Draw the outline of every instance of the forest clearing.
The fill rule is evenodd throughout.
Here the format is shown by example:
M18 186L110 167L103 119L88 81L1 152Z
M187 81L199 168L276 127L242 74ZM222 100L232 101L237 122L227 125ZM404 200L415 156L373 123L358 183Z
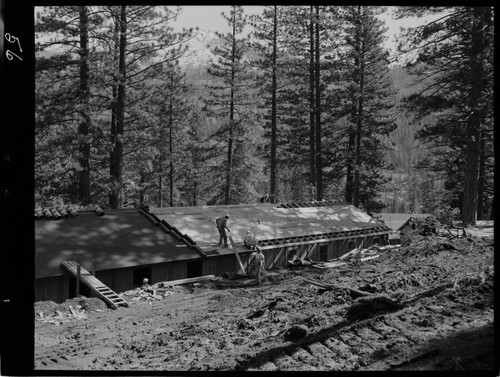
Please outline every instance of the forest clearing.
M9 2L7 15L19 10L19 23L6 16L4 88L10 88L4 107L13 111L15 122L6 122L1 165L4 173L1 192L6 225L2 247L9 260L3 264L0 337L9 341L2 349L2 375L31 375L36 371L92 371L403 370L498 370L493 350L494 296L494 71L494 6L265 5L261 6L79 5L20 7ZM403 238L398 248L389 236L415 224L408 219L431 216L449 227ZM260 286L246 269L255 258L245 235L256 237L258 249L267 255ZM104 293L129 303L114 310L99 299ZM207 275L214 277L169 287L168 282ZM147 279L160 287L152 293L137 288ZM91 287L82 279L90 274L103 285ZM288 264L291 259L302 253L309 263ZM214 23L205 27L193 14ZM229 225L217 226L223 216Z
M73 298L60 305L47 301L35 303L35 370L131 370L135 371L336 370L492 370L494 366L494 275L493 222L480 222L479 226L468 230L468 235L452 238L434 235L413 237L410 244L380 252L380 257L359 263L355 260L335 268L321 269L305 266L265 271L262 285L257 287L253 278L228 276L163 289L153 297L138 290L126 292L121 296L129 302L129 308L108 309L98 298Z

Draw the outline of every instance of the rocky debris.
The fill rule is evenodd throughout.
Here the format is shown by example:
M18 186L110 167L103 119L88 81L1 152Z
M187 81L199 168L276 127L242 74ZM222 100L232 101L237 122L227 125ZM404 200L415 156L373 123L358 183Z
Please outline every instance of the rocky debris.
M306 336L307 334L307 327L306 327L302 325L294 325L285 331L283 337L285 341L296 341Z

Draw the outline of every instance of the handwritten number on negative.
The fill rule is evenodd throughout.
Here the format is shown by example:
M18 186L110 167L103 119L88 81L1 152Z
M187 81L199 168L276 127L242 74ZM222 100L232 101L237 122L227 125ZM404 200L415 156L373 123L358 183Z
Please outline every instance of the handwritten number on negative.
M20 38L18 38L14 36L9 33L5 33L5 38L9 43L13 43L17 42L19 47L19 51L22 53L23 52L21 46L19 39ZM13 60L13 56L14 56L20 60L22 60L22 58L16 54L10 51L11 50L6 50L6 56L8 60Z

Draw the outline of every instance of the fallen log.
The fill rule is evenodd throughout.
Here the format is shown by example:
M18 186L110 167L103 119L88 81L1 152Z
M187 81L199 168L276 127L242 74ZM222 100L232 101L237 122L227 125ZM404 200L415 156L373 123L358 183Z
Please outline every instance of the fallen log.
M369 296L373 296L370 293L357 290L352 288L333 285L327 284L322 283L302 277L303 280L307 282L316 286L318 286L327 290L346 290L350 292L353 298Z

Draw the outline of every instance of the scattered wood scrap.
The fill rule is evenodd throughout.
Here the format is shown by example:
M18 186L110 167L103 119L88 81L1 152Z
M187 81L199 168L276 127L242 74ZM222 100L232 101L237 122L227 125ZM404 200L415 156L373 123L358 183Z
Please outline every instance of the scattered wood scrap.
M374 245L368 248L363 249L359 248L356 248L348 252L337 258L329 260L328 262L313 262L312 267L319 268L333 268L338 267L352 263L358 263L374 259L379 258L382 252L393 249L401 248L399 244L397 245L388 245L382 246Z
M84 320L88 318L84 311L80 311L81 308L79 304L75 310L70 304L69 308L70 312L68 313L64 313L58 310L56 315L46 315L42 312L39 313L40 318L38 318L35 320L45 323L49 323L54 324L58 326L62 324L70 322L75 319L80 320Z
M158 301L175 293L167 289L179 285L187 284L192 283L193 285L200 284L197 282L208 280L214 280L216 276L212 275L206 275L204 276L175 280L171 281L159 282L155 284L145 287L139 287L135 289L126 291L121 293L119 297L128 296L134 296L130 299L133 303L140 300L153 301Z

